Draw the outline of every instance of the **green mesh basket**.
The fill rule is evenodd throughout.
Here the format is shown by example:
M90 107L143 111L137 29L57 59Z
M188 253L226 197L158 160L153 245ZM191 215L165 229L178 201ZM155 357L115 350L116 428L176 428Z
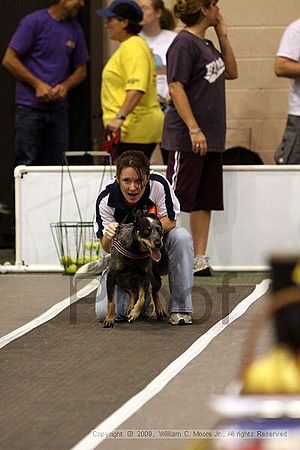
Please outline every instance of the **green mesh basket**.
M66 274L74 274L78 268L87 263L102 259L103 251L99 240L95 236L92 222L58 222L50 224L51 230L59 260L63 267Z
M64 268L65 274L73 274L82 266L87 263L96 261L102 258L105 253L101 246L100 242L94 233L93 226L93 222L83 221L77 196L67 158L67 156L76 156L81 154L93 156L99 154L102 156L109 156L109 165L112 176L112 161L109 154L104 152L64 152L61 170L60 202L59 215L59 221L56 223L50 223L51 231L60 263ZM64 172L67 172L71 186L78 214L79 221L63 221L63 206ZM105 169L100 183L99 191L100 193L103 184Z

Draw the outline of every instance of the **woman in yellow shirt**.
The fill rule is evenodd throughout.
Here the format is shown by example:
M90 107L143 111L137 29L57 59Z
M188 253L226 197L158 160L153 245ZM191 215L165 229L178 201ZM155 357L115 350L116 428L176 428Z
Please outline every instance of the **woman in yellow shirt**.
M120 143L118 144L117 151L118 156L126 150L142 150L149 159L155 147L161 140L163 121L163 115L157 99L154 58L143 38L138 35L142 28L140 24L143 18L143 12L134 0L114 0L109 7L96 11L97 15L106 18L106 25L109 37L121 44L108 61L102 72L101 99L104 126L113 131L121 131Z

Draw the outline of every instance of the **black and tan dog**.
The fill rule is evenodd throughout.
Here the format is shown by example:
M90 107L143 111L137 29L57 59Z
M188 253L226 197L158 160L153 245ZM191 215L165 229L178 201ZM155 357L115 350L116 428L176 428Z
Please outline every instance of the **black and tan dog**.
M160 249L162 246L163 229L160 221L154 214L144 214L138 210L133 224L120 224L115 235L112 242L111 255L107 276L107 291L108 305L107 314L103 323L103 327L113 327L115 311L115 307L114 294L116 285L125 291L129 293L130 297L127 313L128 322L133 323L139 316L144 304L145 294L151 285L152 294L157 320L163 320L166 314L159 300L159 290L161 286L161 278L159 274L156 262L160 260Z

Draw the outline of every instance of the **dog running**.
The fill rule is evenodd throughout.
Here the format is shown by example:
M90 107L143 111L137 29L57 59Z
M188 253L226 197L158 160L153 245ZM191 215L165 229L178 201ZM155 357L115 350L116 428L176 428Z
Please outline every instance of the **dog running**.
M108 268L107 279L107 294L108 302L107 313L103 322L103 327L108 328L113 327L115 311L115 305L114 294L116 285L130 294L127 316L128 322L132 323L138 318L144 305L145 295L151 285L151 291L157 320L163 320L166 314L159 298L159 291L161 287L161 278L159 274L156 262L160 260L161 255L160 250L162 246L163 229L160 221L156 215L148 213L144 214L140 211L137 211L134 222L130 224L120 224L112 241L111 256Z

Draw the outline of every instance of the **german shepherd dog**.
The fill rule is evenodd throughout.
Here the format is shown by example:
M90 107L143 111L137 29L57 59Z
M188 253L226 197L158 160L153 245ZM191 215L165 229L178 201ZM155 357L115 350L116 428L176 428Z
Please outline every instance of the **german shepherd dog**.
M156 313L157 320L163 320L166 314L160 302L159 295L159 291L161 287L161 279L156 262L160 260L160 249L162 245L163 228L161 223L157 216L149 213L144 214L139 210L135 216L134 223L128 224L120 224L112 241L111 256L108 268L107 279L107 290L108 306L106 315L103 324L105 328L113 327L115 311L114 293L116 285L125 291L129 293L130 297L127 313L128 322L133 323L139 316L144 304L145 294L151 286L151 291Z

